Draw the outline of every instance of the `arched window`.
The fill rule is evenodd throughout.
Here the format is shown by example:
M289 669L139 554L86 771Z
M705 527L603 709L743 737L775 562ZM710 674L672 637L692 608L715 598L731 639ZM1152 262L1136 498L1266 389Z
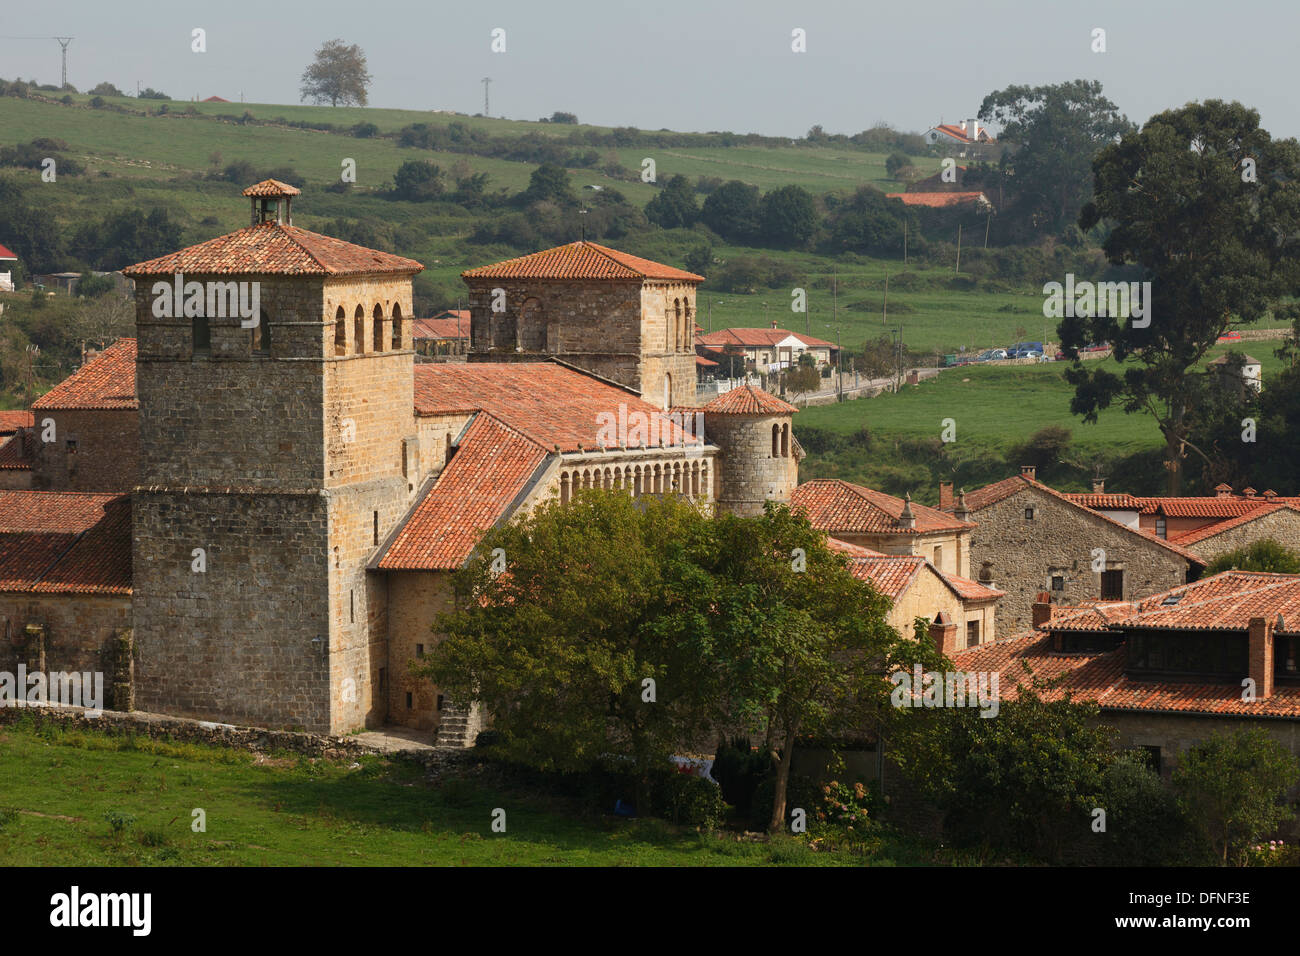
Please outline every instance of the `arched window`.
M404 348L402 315L400 304L395 303L392 312L392 347L399 350Z
M204 316L194 316L192 320L193 352L197 354L210 354L211 346L211 332L208 318Z
M671 374L666 373L664 379L664 387L663 406L665 410L671 408L672 396L672 387Z
M771 457L775 458L779 457L780 435L780 427L777 423L772 425L772 434Z
M365 311L363 306L357 305L354 316L354 354L363 354L365 341Z
M781 457L790 457L789 436L790 424L782 424L781 437Z
M681 350L682 346L682 309L680 299L674 299L674 333L676 340L673 347L677 350Z
M334 334L334 355L339 356L346 355L346 314L343 307L339 306L336 312Z
M695 330L694 327L694 321L688 300L684 302L683 329L682 347L683 351L693 351Z
M387 344L384 340L384 326L382 306L376 303L373 312L373 352L382 352L387 350Z
M265 309L260 311L258 324L250 330L251 350L254 354L263 355L269 354L271 350L271 331L269 317Z

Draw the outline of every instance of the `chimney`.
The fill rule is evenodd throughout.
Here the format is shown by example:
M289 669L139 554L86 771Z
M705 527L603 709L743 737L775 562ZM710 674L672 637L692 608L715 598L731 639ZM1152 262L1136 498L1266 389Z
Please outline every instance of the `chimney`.
M968 120L964 120L960 122L960 128L964 133L967 129Z
M1036 479L1036 466L1030 465L1022 465L1020 468L1021 477L1025 478L1032 481Z
M947 512L952 511L954 503L953 492L954 486L952 482L939 482L939 510Z
M772 319L770 323L770 328L774 330L778 328L778 323L776 319Z
M1217 485L1214 490L1217 498L1225 498L1233 496L1232 487L1222 482L1221 484Z
M1263 617L1254 617L1249 620L1248 633L1248 647L1249 677L1254 680L1256 699L1266 699L1273 695L1274 665L1274 649L1273 624Z
M969 521L970 517L970 513L967 505L964 487L958 495L953 513L956 518L961 521Z
M977 139L979 130L977 122L975 119L968 119L964 127L966 130L968 137L973 141Z
M1052 609L1049 592L1039 591L1031 610L1031 625L1035 630L1050 620L1052 613Z
M1097 478L1093 480L1092 486L1094 494L1104 494L1105 484L1104 479Z
M898 519L900 527L904 529L913 529L915 526L915 519L911 507L910 493L906 493L903 508Z
M1253 487L1248 487L1243 489L1242 496L1247 499L1255 499L1257 492Z
M939 652L948 655L957 651L956 643L957 627L946 611L940 611L929 627L929 634Z

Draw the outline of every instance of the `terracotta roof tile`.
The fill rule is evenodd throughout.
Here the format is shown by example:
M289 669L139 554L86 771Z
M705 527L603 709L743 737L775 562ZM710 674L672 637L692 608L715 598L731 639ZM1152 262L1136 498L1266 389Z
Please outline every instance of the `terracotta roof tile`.
M791 498L791 507L804 509L814 527L832 534L845 533L921 534L938 531L968 530L976 526L932 508L912 502L915 525L912 529L904 529L899 522L905 502L899 498L837 479L814 479L797 487Z
M617 419L622 405L629 417L640 411L649 420L664 413L634 394L573 369L552 362L498 363L475 363L417 364L414 369L415 413L422 415L485 411L537 442L549 451L558 445L562 452L597 449L606 415ZM700 444L702 438L689 434L671 420L659 418L655 434L670 445ZM623 438L635 430L633 421L625 431L617 427Z
M1243 702L1240 682L1213 683L1166 680L1136 680L1125 676L1126 645L1104 653L1052 653L1051 637L1032 634L951 654L954 665L965 671L999 673L999 699L1014 700L1018 695L1017 685L1027 685L1039 677L1053 683L1036 691L1045 700L1060 700L1068 693L1073 699L1095 701L1103 710L1198 714L1249 717L1300 718L1300 687L1285 684L1276 687L1272 696Z
M11 471L30 471L35 464L36 436L31 430L27 430L5 438L0 438L0 470Z
M930 208L943 208L974 203L987 200L983 193L977 192L914 192L886 194L886 198L901 200L906 206L918 206Z
M645 259L588 241L579 241L524 256L464 271L461 275L466 279L493 278L568 279L632 280L659 279L686 282L703 282L702 276Z
M242 195L246 197L275 197L296 196L301 194L301 190L289 184L273 179L266 179L243 190Z
M145 262L123 268L123 274L130 277L170 276L179 273L202 275L245 275L268 274L309 275L415 274L424 268L414 260L366 248L296 227L266 221Z
M1125 493L1094 493L1062 493L1069 499L1088 508L1096 510L1127 510L1138 511L1142 510L1144 500Z
M0 245L0 260L16 260L17 258L13 252L3 245Z
M489 414L480 414L471 422L449 463L413 508L375 566L385 570L450 570L459 567L472 552L484 532L501 520L547 458L546 449Z
M16 410L14 411L0 411L0 436L11 435L19 428L34 426L34 414L29 410Z
M136 339L120 339L101 354L54 387L32 405L33 410L86 409L137 409L136 386Z
M771 347L784 340L793 337L807 346L837 348L833 343L783 329L761 328L731 328L696 336L697 343L715 348L731 345L746 347Z
M421 318L413 320L412 325L413 339L468 339L470 335L470 321L467 313L464 318Z
M1005 595L1005 591L989 587L971 579L944 572L939 572L942 576L963 600L983 601L996 599Z
M926 563L924 558L917 556L883 556L877 557L867 557L855 556L848 559L849 569L853 576L869 582L892 600L896 601L907 591Z
M708 414L765 415L783 415L797 412L798 408L752 385L745 384L731 389L715 398L702 408Z
M0 491L0 591L102 593L129 594L131 590L131 508L129 495L20 491Z
M1234 517L1225 519L1181 534L1174 539L1178 545L1186 547L1200 542L1229 530L1254 521L1282 510L1289 510L1300 513L1300 509L1291 504L1261 504L1257 508Z

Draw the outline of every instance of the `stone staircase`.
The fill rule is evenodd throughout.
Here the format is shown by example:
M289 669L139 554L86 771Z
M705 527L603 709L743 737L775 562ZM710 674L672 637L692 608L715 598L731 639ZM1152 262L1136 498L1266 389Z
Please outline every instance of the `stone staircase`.
M444 700L434 744L436 750L458 750L474 747L478 733L482 730L482 720L479 705L475 702L467 706L459 706Z

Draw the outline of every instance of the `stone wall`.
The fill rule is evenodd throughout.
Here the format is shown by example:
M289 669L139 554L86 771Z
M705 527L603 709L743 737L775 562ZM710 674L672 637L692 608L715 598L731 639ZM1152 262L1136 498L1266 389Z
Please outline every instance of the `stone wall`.
M1259 540L1270 538L1293 550L1300 549L1300 513L1288 508L1283 508L1251 521L1237 525L1222 532L1188 545L1189 549L1208 562L1225 553L1247 547Z
M129 675L131 662L130 636L132 623L131 599L128 595L42 594L3 592L0 597L0 671L14 673L20 663L29 671L53 672L102 673L107 706L126 707L132 702L128 676L125 687L119 686L118 674Z
M756 416L711 414L706 416L706 431L709 442L723 448L718 464L715 494L719 506L742 516L761 514L766 500L788 503L797 482L797 460L794 456L793 438L773 456L772 426L790 428L791 415Z
M104 492L128 492L137 484L139 443L138 414L132 409L109 410L48 410L38 412L36 454L31 487L38 490ZM41 442L46 418L54 423L54 439L49 442Z
M979 524L971 538L971 568L978 580L1007 592L998 605L996 627L1002 637L1010 637L1031 627L1031 608L1039 591L1049 591L1054 603L1069 605L1101 597L1101 574L1092 570L1094 548L1104 550L1107 570L1123 570L1123 599L1128 600L1144 597L1186 583L1189 562L1161 545L1036 488L1028 485L1009 497L972 513L971 519ZM1063 577L1064 590L1051 590L1052 575ZM1025 509L1034 508L1034 520L1026 520ZM991 583L981 576L986 569L991 575Z
M438 690L429 680L411 676L409 663L431 649L440 638L431 628L438 614L452 609L453 601L449 572L389 572L388 613L388 657L387 661L388 723L435 732L439 721Z

